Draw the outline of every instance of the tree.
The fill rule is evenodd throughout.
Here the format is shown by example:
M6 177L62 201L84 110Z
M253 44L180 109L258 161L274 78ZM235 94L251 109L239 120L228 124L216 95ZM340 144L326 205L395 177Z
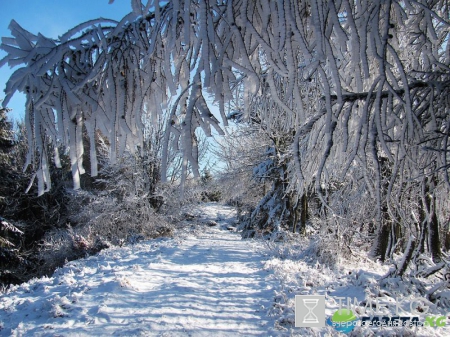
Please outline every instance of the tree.
M0 162L2 165L9 160L8 155L10 151L13 147L15 143L14 140L14 136L12 128L12 124L7 119L7 112L10 110L7 108L0 107Z
M238 95L242 117L249 119L256 109L269 130L293 132L286 144L293 158L286 163L288 188L300 196L313 186L326 214L336 213L325 194L334 181L349 183L352 172L360 174L358 193L369 193L376 207L373 221L377 228L373 256L385 256L388 246L378 244L392 233L392 226L399 218L406 230L415 221L435 262L441 259L440 227L443 211L437 207L446 203L437 199L449 185L449 82L450 47L448 43L449 4L442 0L337 1L307 0L270 1L264 0L226 1L208 0L175 0L166 3L132 0L133 11L120 22L100 19L81 24L55 40L29 33L13 21L10 26L13 37L4 39L1 48L8 53L2 64L22 65L7 83L5 104L16 90L27 94L27 120L30 148L28 163L39 163L36 168L42 194L49 186L47 141L56 147L61 143L69 147L75 189L79 187L79 175L83 173L81 133L85 127L93 143L95 129L101 130L111 141L110 161L114 162L128 148L132 150L142 145L142 115L158 116L165 109L170 110L162 151L161 178L166 181L167 157L170 147L183 150L182 183L186 180L189 165L195 177L199 177L197 127L208 136L214 127L220 134L223 130L205 102L208 94L218 103L223 124L227 125L224 106ZM421 202L418 209L423 214L418 221L410 218L402 207L411 180L420 186ZM90 146L91 174L97 175L95 146ZM151 110L141 109L146 102L150 102ZM414 236L413 229L402 235Z
M0 265L0 282L2 282L5 277L10 277L10 273L3 272L13 263L20 263L24 260L18 253L17 241L19 241L23 233L18 227L0 216L0 256L2 261ZM3 185L6 185L10 177L9 170L11 168L10 161L10 153L15 144L12 125L7 119L7 112L10 110L6 108L0 108L0 173L3 180ZM0 193L0 210L1 210L5 200L4 193ZM4 186L0 191L3 190Z
M239 211L244 211L242 208L254 209L261 197L265 194L264 189L264 184L260 184L259 180L264 177L259 177L260 179L255 179L253 172L261 161L269 146L267 137L254 125L245 124L238 121L237 126L227 130L226 136L218 137L213 153L224 167L218 174L223 198L228 202L237 206ZM230 113L230 119L235 120L238 116Z

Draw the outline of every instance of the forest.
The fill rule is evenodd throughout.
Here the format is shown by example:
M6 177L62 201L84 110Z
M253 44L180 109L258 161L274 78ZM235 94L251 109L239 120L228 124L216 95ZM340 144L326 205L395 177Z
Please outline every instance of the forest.
M99 18L83 22L54 40L26 30L13 20L10 24L11 37L3 37L0 48L7 53L0 66L18 67L6 85L0 122L0 217L1 284L20 283L37 276L49 275L67 261L95 253L107 247L124 245L144 239L178 235L173 225L191 216L181 211L183 205L208 201L220 202L237 208L241 237L278 241L310 240L310 257L333 268L358 253L389 268L388 276L410 280L433 304L449 297L450 267L450 112L450 4L443 0L330 1L316 0L196 0L150 1L131 0L131 12L120 21ZM23 122L15 125L7 120L8 102L17 91L26 94L26 114Z

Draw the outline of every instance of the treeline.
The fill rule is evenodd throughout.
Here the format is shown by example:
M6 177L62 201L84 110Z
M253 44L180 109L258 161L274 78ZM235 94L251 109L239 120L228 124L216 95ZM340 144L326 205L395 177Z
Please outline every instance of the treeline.
M14 125L7 118L8 109L2 109L0 113L0 221L0 284L4 286L21 283L32 278L52 274L54 270L68 261L96 253L112 245L132 244L144 239L174 235L174 225L183 219L180 206L185 202L218 201L221 193L210 188L213 178L208 170L203 171L201 180L195 183L191 182L184 200L180 200L176 189L179 159L174 154L171 167L172 183L160 184L160 134L154 130L148 133L143 149L137 154L126 153L116 164L110 164L108 159L110 143L99 133L95 136L98 149L99 175L93 179L88 173L81 175L81 190L73 191L70 160L64 148L60 148L61 169L50 163L51 189L38 197L37 185L32 170L23 171L27 153L26 130L21 123ZM89 156L85 155L84 166L89 171ZM89 142L86 136L84 142L85 148L89 150Z

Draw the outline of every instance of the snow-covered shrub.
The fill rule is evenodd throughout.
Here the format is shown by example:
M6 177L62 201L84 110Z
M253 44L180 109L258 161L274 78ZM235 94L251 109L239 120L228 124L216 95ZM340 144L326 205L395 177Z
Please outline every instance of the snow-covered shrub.
M156 214L149 201L138 197L128 197L121 200L109 195L101 195L93 197L90 202L80 210L78 214L73 216L72 220L82 226L88 226L93 235L100 237L116 245L123 242L136 241L136 237L151 238L170 235L171 231L171 227L164 218L163 216Z
M73 228L69 226L68 228L53 229L53 231L47 232L39 247L38 254L38 258L40 262L40 267L38 272L38 276L49 275L57 268L62 266L65 262L73 260L81 257L85 257L89 252L91 237L87 228Z
M222 200L229 205L236 207L238 220L240 224L240 229L247 227L251 215L270 186L270 182L266 182L264 178L266 171L261 176L255 173L255 169L265 158L270 142L269 137L261 131L258 125L242 123L242 114L236 111L228 117L237 124L230 130L228 130L226 135L217 139L217 143L215 147L214 154L225 166L221 171L216 182L221 193Z
M310 241L310 245L307 250L306 256L311 259L315 259L319 263L328 267L332 269L337 267L341 260L342 254L338 240L334 238L319 236L320 235L312 237Z
M22 246L21 241L24 236L23 228L23 223L14 223L5 219L0 216L0 285L5 284L20 283L24 278L24 274L26 274L26 267L29 263L21 250Z
M201 181L192 180L186 180L183 190L180 192L179 186L174 184L158 184L155 192L154 197L161 201L161 205L158 209L158 213L163 214L171 218L176 222L181 220L184 216L185 211L183 206L202 203L205 202L216 202L220 200L221 196L221 192L220 188L221 186L214 181L208 184L205 184Z
M99 252L99 251L112 245L134 244L140 240L172 235L172 227L163 216L156 214L148 201L144 201L137 198L126 198L119 202L117 198L107 195L94 195L89 192L80 193L73 197L80 205L74 208L78 212L70 217L75 227L60 228L47 233L39 249L39 256L42 266L41 274L49 274L56 268L61 266L68 260L72 260Z
M101 167L98 177L91 180L89 190L66 190L69 199L70 211L66 219L68 225L47 232L39 247L39 258L41 265L41 274L48 274L68 260L72 260L95 253L111 245L133 244L141 240L146 239L172 235L172 227L163 216L156 214L158 196L155 194L158 172L156 159L146 152L142 155L126 153L126 157L114 164L110 164L107 160L109 146L99 134L97 138L100 144L99 160Z

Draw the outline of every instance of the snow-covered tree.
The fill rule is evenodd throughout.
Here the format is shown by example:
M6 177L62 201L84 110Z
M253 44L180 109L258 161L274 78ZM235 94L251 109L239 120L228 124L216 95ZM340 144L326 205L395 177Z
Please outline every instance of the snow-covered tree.
M214 98L225 126L225 105L239 95L238 109L248 120L256 110L268 128L292 132L290 143L292 159L288 162L289 188L299 195L313 186L327 211L333 213L324 195L330 183L344 180L357 168L367 191L373 199L376 211L373 221L379 230L372 255L385 256L386 248L383 244L397 218L391 206L405 197L405 185L413 181L420 185L422 217L418 220L419 232L425 235L434 261L440 261L439 208L449 184L449 82L450 47L448 43L449 25L449 3L443 0L335 1L311 0L246 0L240 1L210 0L132 1L132 12L119 22L99 19L80 24L55 40L27 32L13 20L10 25L12 37L4 38L1 46L8 54L1 63L21 67L11 76L6 89L5 105L16 90L27 94L27 121L30 150L28 163L36 165L40 194L50 187L48 168L51 156L58 165L58 153L49 155L46 144L65 145L69 151L75 188L79 188L79 175L83 173L81 136L84 127L90 136L91 175L97 175L94 133L97 128L111 141L110 159L113 163L126 149L136 149L142 145L142 117L147 114L154 120L164 109L170 112L163 143L161 173L162 181L166 180L169 148L183 150L182 179L186 177L190 165L195 177L199 177L197 128L210 135L213 129L222 134L222 127L206 103L209 96Z
M8 154L15 143L14 140L14 135L11 122L7 118L7 112L10 110L7 108L0 107L0 164L5 164L5 162L9 161Z

